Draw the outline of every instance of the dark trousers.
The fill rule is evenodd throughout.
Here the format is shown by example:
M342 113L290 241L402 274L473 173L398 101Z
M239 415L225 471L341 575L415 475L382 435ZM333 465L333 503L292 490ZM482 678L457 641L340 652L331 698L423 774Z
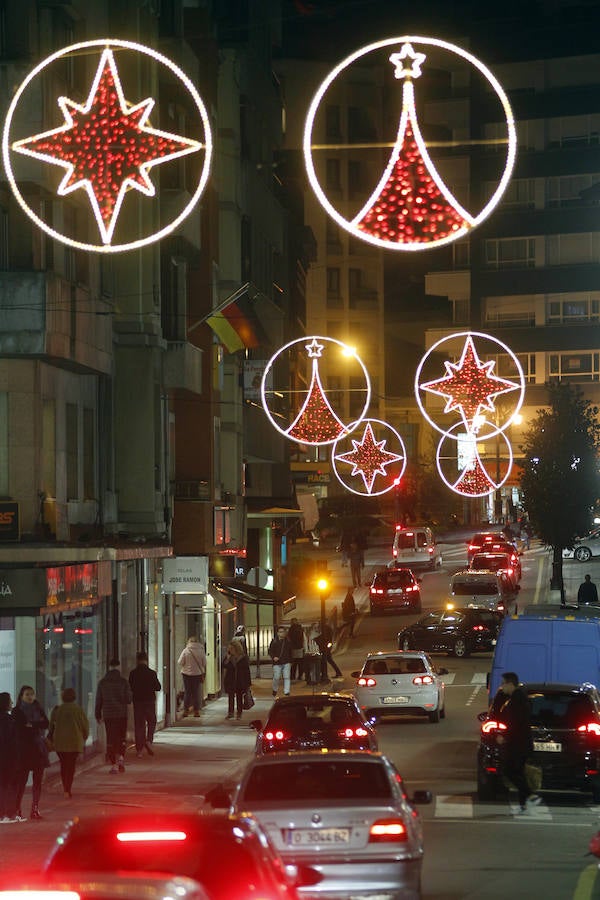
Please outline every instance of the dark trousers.
M199 712L201 704L200 697L200 688L202 675L190 675L182 674L184 686L184 710L192 709L195 713Z
M290 676L292 680L299 679L303 678L304 670L303 655L298 657L292 655L291 665Z
M354 587L361 587L361 566L360 562L355 562L351 560L351 574Z
M526 778L524 768L527 758L527 753L512 753L504 758L504 773L507 779L514 785L518 792L518 796L520 805L524 806L526 800L531 794Z
M117 757L124 755L126 746L127 717L115 718L104 719L106 733L107 753L110 762L114 765L117 761Z
M149 700L145 701L133 701L135 743L137 752L141 752L146 743L152 743L157 721L156 712L156 705L154 700Z
M17 812L21 811L21 806L30 770L32 773L32 808L38 806L41 795L42 782L44 771L44 766L37 767L32 770L28 768L18 770L15 783L16 787L16 806Z
M341 671L334 660L331 654L331 649L327 648L325 652L321 654L321 677L323 681L328 680L328 675L327 664L329 663L333 668L336 675L341 676L342 675Z
M61 781L65 792L71 793L75 770L78 751L57 751L60 762Z
M228 715L233 716L235 707L237 709L237 716L241 717L243 710L243 697L244 691L236 691L234 692L228 692Z
M17 810L16 799L16 786L13 772L4 772L0 771L0 818L8 817L9 818L14 818Z

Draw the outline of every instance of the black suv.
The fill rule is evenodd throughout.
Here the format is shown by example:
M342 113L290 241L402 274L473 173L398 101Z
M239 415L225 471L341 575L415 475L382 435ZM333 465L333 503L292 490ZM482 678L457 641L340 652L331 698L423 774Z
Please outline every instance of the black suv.
M420 613L422 609L419 582L410 568L402 567L394 567L375 573L369 592L370 610L372 615L382 612L389 611L396 612L403 611Z
M540 683L528 683L523 686L530 700L533 752L530 761L542 769L542 789L591 792L594 803L600 802L600 695L594 685L575 685ZM479 799L492 800L500 793L506 792L502 775L502 752L496 738L507 729L501 721L501 712L496 715L492 711L482 722L478 759L477 782Z
M398 633L397 640L398 649L407 650L445 651L458 657L466 657L473 653L493 650L503 619L503 613L494 611L474 608L458 608L454 609L437 609L424 616L412 625L408 626Z
M299 694L275 700L264 725L260 719L252 720L249 725L257 731L256 751L258 755L281 751L317 749L377 750L377 737L373 727L363 714L354 697L333 693L322 692L315 694Z

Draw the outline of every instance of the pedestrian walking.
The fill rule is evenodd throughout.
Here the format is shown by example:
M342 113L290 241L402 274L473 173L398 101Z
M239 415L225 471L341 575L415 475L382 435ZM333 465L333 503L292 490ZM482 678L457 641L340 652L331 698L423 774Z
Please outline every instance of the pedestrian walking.
M142 758L144 748L150 756L154 755L152 744L157 722L156 709L156 692L161 690L161 684L158 678L156 671L149 668L147 654L143 651L139 651L136 655L136 666L129 674L129 683L132 695L134 718L134 728L136 751L137 758Z
M235 713L237 719L241 718L243 710L243 698L245 693L251 686L250 670L248 657L244 650L243 644L238 639L233 639L228 645L223 664L223 687L228 696L228 709L227 718L232 719Z
M89 734L89 724L87 716L83 709L76 701L76 694L74 688L68 687L63 690L61 695L62 703L54 707L51 713L49 731L48 735L59 758L62 785L65 799L70 799L72 795L72 787L76 765L77 757L83 750Z
M321 682L326 684L329 680L328 673L328 664L332 666L335 673L334 677L339 678L343 677L341 671L337 665L331 654L333 639L333 631L326 622L319 634L315 639L315 643L317 646L321 655Z
M8 692L0 692L0 824L16 823L23 820L21 816L17 817L15 776L17 771L17 746L16 723L11 714L12 705L12 698Z
M98 723L104 721L106 734L107 754L111 764L110 775L125 772L124 758L126 742L128 707L132 700L131 688L128 681L120 673L120 662L116 657L109 661L109 671L99 682L96 695L95 708L95 717Z
M354 596L352 588L349 588L342 603L342 614L343 624L342 631L347 628L349 637L354 638L354 628L357 612Z
M579 605L598 605L598 595L596 583L592 582L590 574L586 574L584 581L579 586L577 599Z
M290 676L291 680L302 680L304 673L304 665L303 661L305 649L305 639L304 630L297 618L292 618L288 632L288 638L290 643L292 656Z
M242 643L243 647L245 653L248 654L248 650L247 643L245 627L242 623L236 627L234 635L234 639L238 640Z
M292 651L290 642L287 636L287 631L285 627L280 625L277 629L277 635L271 641L268 649L268 653L273 663L272 693L274 697L277 696L280 680L283 679L283 690L286 697L290 692L290 683Z
M195 634L188 637L186 646L181 653L178 659L184 685L184 705L183 718L192 713L195 717L200 717L201 695L201 685L204 681L206 672L206 654L204 648Z
M504 774L517 790L521 812L525 813L541 802L541 798L530 790L525 773L525 764L533 749L530 721L530 707L528 698L524 690L520 687L517 674L513 672L502 673L500 688L507 700L498 711L498 719L506 725L506 731L496 738L502 749Z
M351 542L350 537L345 529L341 534L339 545L339 549L341 553L341 563L342 567L347 567L349 558L350 546Z
M361 581L363 558L363 551L360 546L357 539L353 538L350 545L349 554L350 567L353 587L360 587L362 582Z
M22 802L30 771L32 775L32 801L30 819L37 820L42 818L39 810L44 770L50 764L45 738L49 723L45 712L36 697L34 688L25 684L20 689L15 707L12 713L16 726L17 748L17 769L15 778L16 788L16 816L22 819Z

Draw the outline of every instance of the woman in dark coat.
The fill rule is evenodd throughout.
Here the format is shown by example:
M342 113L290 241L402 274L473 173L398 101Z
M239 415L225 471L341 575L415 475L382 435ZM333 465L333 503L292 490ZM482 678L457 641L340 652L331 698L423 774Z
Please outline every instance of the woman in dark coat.
M15 786L15 776L17 761L17 747L15 722L11 714L12 700L8 692L0 692L0 821L3 823L16 821Z
M30 816L32 820L40 819L39 806L44 770L49 764L48 752L45 741L45 736L49 724L48 719L41 705L36 698L34 689L28 685L23 685L20 690L15 707L12 714L15 720L17 736L17 761L16 784L17 815L21 816L21 805L30 770L33 776L32 787L32 804Z
M236 718L241 719L243 708L243 694L251 687L251 678L248 658L240 641L234 639L228 645L226 655L223 662L223 687L228 696L228 720L234 717L234 707L237 707Z

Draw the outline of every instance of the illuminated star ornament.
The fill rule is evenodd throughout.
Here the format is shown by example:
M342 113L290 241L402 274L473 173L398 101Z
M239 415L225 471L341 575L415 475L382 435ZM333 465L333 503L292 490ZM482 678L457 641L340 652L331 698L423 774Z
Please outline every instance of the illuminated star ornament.
M87 101L83 106L61 95L56 101L64 117L64 124L57 128L35 136L16 141L12 145L12 150L66 169L57 191L61 197L81 188L87 192L103 243L110 245L124 198L130 188L153 198L156 190L148 174L153 167L181 156L199 151L203 146L200 142L154 129L148 124L155 100L148 98L132 105L125 99L113 53L106 48L102 53Z
M479 359L472 337L467 336L460 360L457 365L445 360L446 376L440 379L421 384L421 389L447 398L444 414L456 410L460 413L468 432L476 432L478 427L477 419L481 410L486 409L493 412L495 408L493 400L496 396L519 389L519 385L511 381L493 375L495 361L483 362Z
M376 441L370 420L366 425L361 440L352 439L353 450L349 452L335 456L335 460L352 466L352 476L361 475L368 495L373 492L373 486L377 475L386 476L386 467L403 459L402 455L390 452L385 449L386 439Z

